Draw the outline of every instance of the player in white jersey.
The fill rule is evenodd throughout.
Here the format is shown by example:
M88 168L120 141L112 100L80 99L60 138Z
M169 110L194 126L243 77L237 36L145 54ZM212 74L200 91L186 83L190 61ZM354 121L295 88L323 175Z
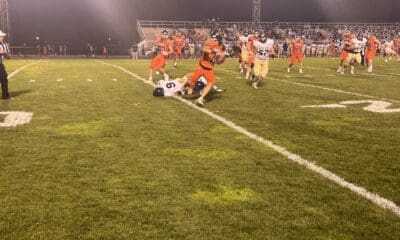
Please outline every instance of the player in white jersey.
M353 74L354 74L355 66L358 66L356 65L361 64L361 58L362 42L359 40L357 38L355 34L352 34L351 37L349 51L348 55L345 62L346 66L350 65L350 73ZM341 73L343 74L344 72L344 68Z
M190 73L183 77L184 78L180 78L173 80L168 81L166 80L161 80L158 82L156 87L153 92L153 96L158 97L171 97L175 96L184 95L185 93L186 84L190 79L193 73ZM208 83L206 79L204 77L200 77L195 86L194 89L195 92L201 92ZM221 92L224 91L216 87L214 88L217 92Z
M385 62L389 62L392 58L393 56L397 56L397 53L393 50L394 46L393 48L394 44L393 41L388 40L387 39L383 45L383 47L385 55Z
M239 37L239 45L241 49L241 70L240 68L241 73L242 73L246 72L247 66L249 59L249 53L247 48L249 43L249 34L247 30L245 30L242 36Z
M258 87L262 79L265 78L268 73L269 69L269 60L270 54L274 54L274 40L266 37L267 36L263 33L262 32L259 39L253 42L253 46L255 50L255 57L254 68L255 80L253 84L252 83L253 88L258 89Z

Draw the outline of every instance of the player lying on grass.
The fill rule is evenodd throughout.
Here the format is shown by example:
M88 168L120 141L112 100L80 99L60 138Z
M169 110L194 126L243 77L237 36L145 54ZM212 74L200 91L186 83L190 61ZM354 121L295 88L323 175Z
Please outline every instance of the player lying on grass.
M259 39L253 42L253 46L255 50L255 54L254 69L255 80L253 84L252 83L253 88L258 89L258 87L262 79L265 78L268 73L269 69L269 60L270 54L274 55L274 40L270 38L267 38L266 34L262 33L259 38Z
M193 73L190 73L184 76L184 77L169 81L167 80L160 80L157 85L153 92L153 96L158 97L169 97L186 95L188 90L188 86L187 83L191 80ZM206 79L202 76L196 83L191 94L197 93L202 94L203 89L208 85L208 83ZM216 92L221 92L225 91L225 90L218 88L215 84L213 88Z

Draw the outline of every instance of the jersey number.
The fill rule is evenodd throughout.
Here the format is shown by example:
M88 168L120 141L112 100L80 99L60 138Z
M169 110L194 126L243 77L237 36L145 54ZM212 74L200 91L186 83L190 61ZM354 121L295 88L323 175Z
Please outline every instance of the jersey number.
M167 83L166 86L168 89L171 89L176 87L176 84L172 82L171 83Z

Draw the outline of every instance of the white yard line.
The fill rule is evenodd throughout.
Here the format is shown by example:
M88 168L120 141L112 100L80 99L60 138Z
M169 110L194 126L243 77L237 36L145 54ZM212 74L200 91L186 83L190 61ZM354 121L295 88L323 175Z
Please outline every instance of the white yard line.
M275 144L271 141L255 134L242 127L238 126L233 122L226 119L204 108L201 108L189 101L179 97L174 98L189 106L199 111L220 122L238 132L270 148L296 163L303 166L327 179L328 179L342 187L348 189L362 197L369 200L378 206L391 211L400 218L400 207L390 200L382 197L377 194L370 192L364 188L347 181L341 177L307 160L296 154L290 152L285 148ZM148 82L142 77L120 66L100 61L97 62L113 67L122 71L137 79L142 81L154 87L155 83Z
M11 78L12 78L21 71L24 70L24 69L36 64L40 63L41 61L42 60L37 60L39 61L36 61L32 63L25 65L19 68L13 72L8 75L9 80Z
M364 94L348 91L338 89L330 88L312 84L303 83L292 81L281 79L269 77L267 77L267 79L291 84L306 87L314 88L333 92L356 96L369 98L382 100L396 103L400 103L400 100L397 100L379 97L370 95ZM218 70L236 74L239 74L235 72L229 70L221 69Z

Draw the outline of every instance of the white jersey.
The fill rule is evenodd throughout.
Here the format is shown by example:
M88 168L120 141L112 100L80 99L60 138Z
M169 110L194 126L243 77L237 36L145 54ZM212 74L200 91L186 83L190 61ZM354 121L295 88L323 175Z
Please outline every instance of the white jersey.
M393 42L392 41L388 41L383 44L385 49L388 50L390 49L391 51L393 48Z
M351 45L353 49L352 52L355 53L360 53L362 48L362 42L356 38L352 38L354 39L351 39Z
M247 46L249 42L249 36L247 36L247 37L243 35L244 36L240 36L239 38L240 44L241 42L242 49L245 48L247 48Z
M253 45L256 51L256 58L260 60L266 60L269 58L269 54L272 47L273 49L274 44L274 40L268 38L266 42L264 43L263 43L259 41L258 40L253 42Z
M175 96L178 92L183 90L184 85L184 81L183 81L180 79L177 79L169 81L161 80L160 80L157 85L157 87L162 88L164 91L164 96L166 97L170 97Z
M9 47L7 43L0 43L0 50L1 50L6 53L10 53ZM2 64L4 60L4 55L1 55L0 58L0 64Z

